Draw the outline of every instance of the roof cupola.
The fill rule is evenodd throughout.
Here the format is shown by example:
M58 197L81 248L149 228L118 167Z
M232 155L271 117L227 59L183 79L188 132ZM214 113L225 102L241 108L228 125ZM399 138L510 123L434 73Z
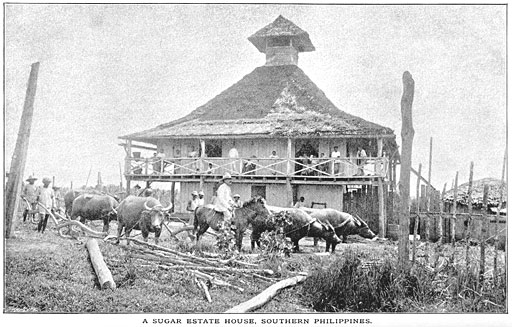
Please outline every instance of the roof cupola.
M275 21L261 29L247 39L261 52L266 54L266 66L298 65L298 52L305 52L314 51L315 49L309 37L309 34L297 26L292 22L280 15Z

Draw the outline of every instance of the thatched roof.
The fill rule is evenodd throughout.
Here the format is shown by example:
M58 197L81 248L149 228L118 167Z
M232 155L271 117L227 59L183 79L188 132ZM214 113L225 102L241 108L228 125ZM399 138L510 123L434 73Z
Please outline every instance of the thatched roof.
M285 36L291 36L293 44L299 52L303 52L314 51L315 49L309 37L309 34L287 19L280 15L275 21L261 29L247 39L261 52L266 53L266 41L268 37Z
M356 137L373 136L391 137L394 141L395 136L393 130L368 121L339 110L326 96L306 75L300 68L294 65L264 66L257 68L241 80L183 118L140 132L120 137L120 138L155 143L156 139L178 137L204 137L227 136L240 137L247 136L254 137L261 136L265 137L292 136L296 137L319 136L352 136Z
M472 201L473 205L481 205L483 202L483 191L485 185L489 185L488 203L492 206L497 206L500 198L500 192L503 188L503 193L502 202L506 202L507 198L507 187L506 183L502 183L501 180L494 178L485 178L479 180L473 181L472 194ZM468 189L469 183L466 183L458 186L457 199L457 203L468 206ZM452 189L447 191L444 197L444 201L447 202L453 203L454 197L454 190Z

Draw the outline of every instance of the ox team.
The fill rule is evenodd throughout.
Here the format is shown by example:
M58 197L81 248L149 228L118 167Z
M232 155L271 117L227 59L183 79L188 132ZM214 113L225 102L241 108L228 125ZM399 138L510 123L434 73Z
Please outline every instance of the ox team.
M326 250L334 252L337 244L346 241L348 235L356 235L372 239L376 236L361 218L332 209L311 209L299 204L294 208L284 208L267 205L264 199L259 200L255 198L242 204L239 194L231 195L232 176L225 172L210 204L205 204L204 191L194 191L186 209L191 215L188 223L194 227L196 241L209 225L201 226L201 221L214 219L221 226L228 227L235 231L238 250L241 250L242 236L248 225L252 225L251 244L252 251L259 242L260 235L265 231L275 230L276 226L269 225L268 215L280 213L287 215L291 218L292 223L284 228L284 234L292 240L294 251L299 251L299 240L305 237L314 237L322 238L326 241ZM158 243L164 221L173 205L165 207L154 197L151 189L147 188L141 192L138 184L135 188L138 196L130 195L120 202L117 197L107 194L85 194L72 190L64 195L65 213L73 219L79 219L83 223L87 220L103 220L103 232L108 233L110 220L118 220L117 243L123 235L128 239L133 229L140 230L146 242L150 233L155 233L155 243ZM38 230L43 232L48 218L48 211L55 209L54 192L48 188L50 181L47 177L43 179L44 186L38 189L33 186L34 181L38 179L31 176L27 179L29 183L24 186L23 195L28 203L37 203L36 199L44 202L43 215L39 223ZM27 214L31 208L27 208L24 214L24 220Z

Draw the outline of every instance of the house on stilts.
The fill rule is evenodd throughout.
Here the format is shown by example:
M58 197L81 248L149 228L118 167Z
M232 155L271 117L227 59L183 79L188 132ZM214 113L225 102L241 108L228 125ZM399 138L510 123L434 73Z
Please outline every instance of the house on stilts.
M257 68L220 94L182 118L137 133L121 136L127 155L125 161L125 176L129 186L131 181L160 182L180 182L181 194L187 195L196 190L204 190L207 201L213 196L215 186L225 172L229 172L233 177L232 190L244 200L257 195L264 196L272 206L290 206L303 195L307 206L332 208L358 214L367 220L371 228L385 234L386 211L391 213L387 199L396 179L395 168L398 159L396 137L393 130L355 116L338 109L298 66L299 53L315 50L308 33L280 15L275 21L258 31L247 39L266 57L265 65ZM164 154L148 158L140 158L137 147L157 151ZM174 204L178 211L184 211L188 197L183 196ZM364 148L367 157L358 157L358 148ZM332 157L336 146L340 156Z

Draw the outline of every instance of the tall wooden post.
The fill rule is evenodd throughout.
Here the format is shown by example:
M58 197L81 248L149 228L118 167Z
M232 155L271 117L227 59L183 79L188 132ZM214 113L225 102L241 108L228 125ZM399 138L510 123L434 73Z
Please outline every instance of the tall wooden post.
M480 247L480 260L479 275L479 279L480 287L483 288L483 283L485 268L485 248L487 240L489 234L489 221L487 215L488 197L489 185L485 184L483 192L483 207L481 228Z
M455 246L455 231L457 209L458 188L458 172L457 170L456 174L453 191L454 191L454 200L452 210L452 217L450 221L450 234L452 246Z
M470 171L468 187L468 200L467 198L468 204L468 215L469 213L465 227L465 232L466 252L466 269L469 269L469 240L471 231L472 211L472 199L473 177L473 168L474 164L471 160L470 167Z
M440 218L438 227L440 239L439 240L440 243L446 243L447 241L445 238L444 233L445 235L446 228L442 228L445 226L444 221L443 212L444 214L444 199L446 192L447 183L445 183L441 194L439 203L440 209Z
M427 195L427 212L430 212L431 208L431 203L432 191L431 180L432 160L432 136L430 139L429 162L428 175L428 176Z
M400 214L399 219L400 231L398 251L401 270L409 270L409 229L410 181L412 149L414 135L414 130L412 120L412 106L414 95L414 81L410 73L407 71L403 73L403 93L401 101L402 129L401 133L402 141L402 149L399 192L400 192Z
M5 200L5 222L4 226L6 239L10 237L13 221L18 208L19 200L19 196L21 192L22 182L28 149L33 115L33 108L37 85L37 81L39 66L39 61L31 65L31 71L29 77L23 111L21 118L19 131L15 148L11 161L11 165L5 190L6 197Z
M495 231L494 240L494 247L495 247L493 267L494 267L493 274L494 272L494 282L496 286L498 273L497 269L498 247L499 239L498 234L499 232L498 227L500 219L500 211L502 203L503 195L503 191L505 180L505 175L507 160L507 149L506 147L504 158L502 171L502 175L499 188L500 192L496 216L495 220L495 224L494 233ZM505 219L505 223L507 224L507 219ZM505 229L507 226L505 224Z
M416 214L414 220L413 241L413 249L412 260L413 264L415 263L416 255L416 243L417 231L419 222L420 204L420 188L421 178L422 166L420 162L419 166L417 178L416 191Z
M293 191L291 183L291 178L293 169L292 168L292 161L291 163L292 157L292 142L291 138L287 138L287 169L286 186L286 190L287 198L286 199L287 205L293 205Z
M126 196L130 195L131 191L131 180L129 176L131 172L131 166L132 146L132 142L131 140L127 140L127 142L125 150L126 150L125 167L126 188Z
M120 190L118 191L122 192L123 190L123 182L122 171L121 164L119 161L119 167L120 183Z
M204 190L204 175L203 173L206 169L204 159L206 156L206 148L205 141L204 139L200 139L201 154L200 157L200 183L199 188L200 190ZM241 170L237 170L238 172ZM174 208L174 204L173 202L173 206Z
M381 238L385 238L386 234L386 224L387 226L386 217L386 204L384 192L385 192L384 187L383 179L384 178L380 177L376 180L378 180L378 195L379 217L379 237Z

